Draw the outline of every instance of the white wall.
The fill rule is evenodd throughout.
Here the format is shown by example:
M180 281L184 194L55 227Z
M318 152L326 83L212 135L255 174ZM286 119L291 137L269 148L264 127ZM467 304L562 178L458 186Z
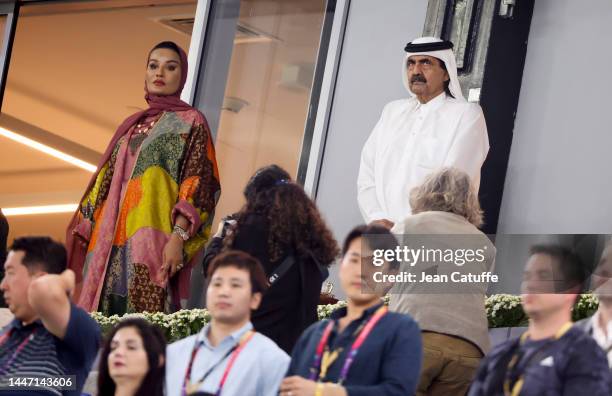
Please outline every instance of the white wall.
M532 20L525 67L498 229L498 233L612 233L612 79L610 65L612 61L610 38L612 34L612 3L608 0L536 0Z
M351 0L332 111L322 165L319 188L316 201L338 241L342 241L350 229L363 222L358 208L356 183L361 149L380 115L385 102L409 96L403 87L401 77L401 65L404 54L403 49L406 43L421 35L428 1L418 0L387 0L383 2L368 0ZM341 296L334 269L329 279L336 284L333 293Z

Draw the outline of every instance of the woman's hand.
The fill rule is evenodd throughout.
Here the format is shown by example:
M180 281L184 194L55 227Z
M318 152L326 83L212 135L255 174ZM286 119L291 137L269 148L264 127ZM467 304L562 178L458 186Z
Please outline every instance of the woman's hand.
M184 265L183 260L183 241L179 235L172 233L163 250L162 264L161 271L164 282L175 275L178 271L182 269Z

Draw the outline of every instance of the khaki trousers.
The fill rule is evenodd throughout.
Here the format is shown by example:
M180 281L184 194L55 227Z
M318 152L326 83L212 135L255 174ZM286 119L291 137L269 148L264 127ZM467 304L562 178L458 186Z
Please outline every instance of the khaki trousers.
M417 396L462 396L466 394L478 368L482 355L481 351L472 343L457 337L431 332L423 331L422 335L423 349L423 361L420 379L417 391Z

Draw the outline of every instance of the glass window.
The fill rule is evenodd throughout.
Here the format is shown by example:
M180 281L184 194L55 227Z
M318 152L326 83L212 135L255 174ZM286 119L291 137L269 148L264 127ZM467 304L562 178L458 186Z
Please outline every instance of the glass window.
M147 52L158 42L171 39L188 51L197 1L166 0L162 1L62 2L45 2L22 5L18 19L0 120L0 126L88 162L95 164L118 126L126 116L146 107L144 99L144 76ZM0 208L68 204L77 204L91 176L90 172L0 135ZM70 213L10 217L11 235L40 234L63 240Z
M222 186L221 200L217 209L217 219L239 210L244 201L242 191L250 176L260 167L274 163L284 168L295 177L300 157L322 27L326 11L325 0L283 0L253 1L242 0L240 6L238 16L233 33L233 44L222 109L216 139L216 148Z

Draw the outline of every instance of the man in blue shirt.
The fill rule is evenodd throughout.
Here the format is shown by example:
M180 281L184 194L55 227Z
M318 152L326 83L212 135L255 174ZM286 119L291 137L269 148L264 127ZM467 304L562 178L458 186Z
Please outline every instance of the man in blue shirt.
M609 388L610 375L605 354L593 339L576 327L572 327L571 310L582 287L585 277L585 268L576 255L565 248L549 245L539 245L531 248L530 255L523 274L522 295L522 306L529 319L529 329L518 339L508 341L496 347L482 362L468 396L496 396L506 395L537 396L571 396L578 395L601 396L612 394Z
M0 332L0 395L79 395L98 350L100 342L100 330L96 322L84 311L71 303L69 297L74 289L74 273L66 268L66 251L63 246L46 237L26 237L15 240L4 264L5 274L0 286L9 309L14 315L14 320ZM36 384L42 386L28 387Z
M377 284L373 282L373 271L396 272L399 262L388 262L375 269L372 263L372 252L379 249L394 250L398 243L386 228L373 225L358 227L351 231L344 242L339 272L342 288L347 296L347 307L335 311L331 316L331 320L313 324L303 334L294 348L288 373L280 388L282 396L407 396L414 395L418 381L422 357L421 333L417 324L410 316L388 311L380 298L390 289L390 284Z
M206 302L212 320L199 333L176 342L168 346L166 356L166 396L177 396L185 394L236 396L252 395L265 396L276 396L280 383L289 364L289 356L271 340L263 335L254 331L250 319L251 311L257 309L267 286L267 282L264 270L258 260L243 252L229 251L215 257L210 264L210 282L207 289Z

